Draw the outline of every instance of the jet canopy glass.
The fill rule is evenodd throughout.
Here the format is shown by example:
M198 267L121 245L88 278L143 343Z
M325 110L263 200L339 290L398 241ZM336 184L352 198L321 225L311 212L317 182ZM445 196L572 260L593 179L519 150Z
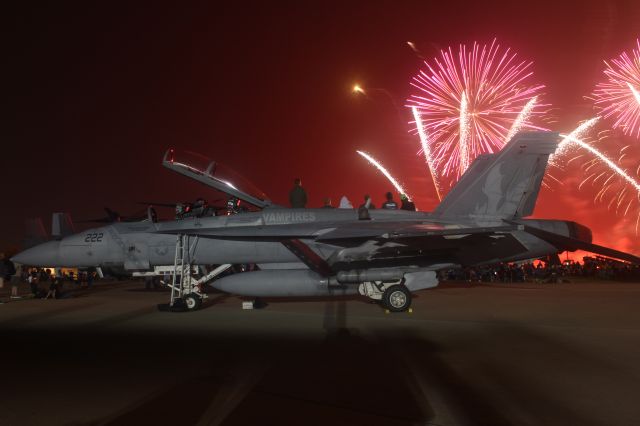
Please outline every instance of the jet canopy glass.
M272 204L265 193L259 189L247 179L242 176L229 167L219 162L213 160L203 155L190 151L178 151L171 149L165 153L163 160L163 166L180 174L184 175L254 206L259 208L263 208Z

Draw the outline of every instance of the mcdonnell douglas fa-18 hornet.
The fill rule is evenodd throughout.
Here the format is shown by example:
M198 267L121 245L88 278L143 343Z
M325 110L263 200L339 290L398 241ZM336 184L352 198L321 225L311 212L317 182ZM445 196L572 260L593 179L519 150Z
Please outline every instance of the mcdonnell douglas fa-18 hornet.
M37 246L15 256L13 260L22 264L56 266L121 266L130 271L144 271L159 265L210 265L255 264L255 270L228 275L210 282L214 288L237 295L257 297L299 297L361 294L375 300L391 311L403 311L409 309L413 292L437 286L437 270L538 258L579 249L639 264L640 258L592 243L591 230L572 221L524 219L532 214L549 157L557 147L559 134L548 132L523 132L518 134L499 153L480 155L432 213L375 209L292 209L275 206L263 196L250 193L222 177L220 164L211 161L206 168L198 168L174 159L172 150L166 153L163 162L165 167L222 191L252 207L249 211L229 215L205 217L195 216L173 221L155 222L151 219L136 223L115 223ZM180 290L178 299L183 299L189 309L196 309L203 294L197 285Z

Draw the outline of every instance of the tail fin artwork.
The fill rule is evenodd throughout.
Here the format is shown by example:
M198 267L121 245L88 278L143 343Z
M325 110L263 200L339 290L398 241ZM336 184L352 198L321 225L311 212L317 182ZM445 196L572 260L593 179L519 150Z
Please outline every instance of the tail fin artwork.
M485 154L478 157L434 211L434 216L444 218L467 217L513 219L532 215L549 156L555 151L559 141L559 133L547 132L520 132L509 141L499 153Z

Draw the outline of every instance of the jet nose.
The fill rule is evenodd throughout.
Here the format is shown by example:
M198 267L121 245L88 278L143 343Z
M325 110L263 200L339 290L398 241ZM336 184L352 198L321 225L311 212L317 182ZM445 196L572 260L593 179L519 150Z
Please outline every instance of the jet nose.
M58 255L60 243L59 241L50 241L28 249L19 253L11 258L12 261L21 264L33 266L58 266Z

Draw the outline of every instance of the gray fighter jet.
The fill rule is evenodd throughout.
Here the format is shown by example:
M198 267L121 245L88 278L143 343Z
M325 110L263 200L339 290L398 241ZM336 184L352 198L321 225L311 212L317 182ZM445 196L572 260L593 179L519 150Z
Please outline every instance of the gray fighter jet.
M172 152L165 154L163 166L224 192L253 206L253 211L223 216L187 218L180 220L155 223L151 220L134 223L116 223L45 243L18 254L13 260L22 264L78 267L123 265L128 271L143 271L158 265L171 265L188 255L190 265L257 264L256 270L229 275L210 282L217 289L237 295L260 297L298 297L360 294L378 301L390 311L402 311L410 308L412 292L437 286L437 270L538 258L568 250L580 249L639 264L640 258L591 243L592 235L588 228L571 221L526 219L533 211L549 156L558 146L558 134L548 132L524 132L518 134L498 153L479 156L438 207L431 213L376 209L291 209L274 206L265 198L248 193L220 176L218 165L213 162L201 169L174 160ZM191 300L190 307L197 307L198 291L184 296Z

